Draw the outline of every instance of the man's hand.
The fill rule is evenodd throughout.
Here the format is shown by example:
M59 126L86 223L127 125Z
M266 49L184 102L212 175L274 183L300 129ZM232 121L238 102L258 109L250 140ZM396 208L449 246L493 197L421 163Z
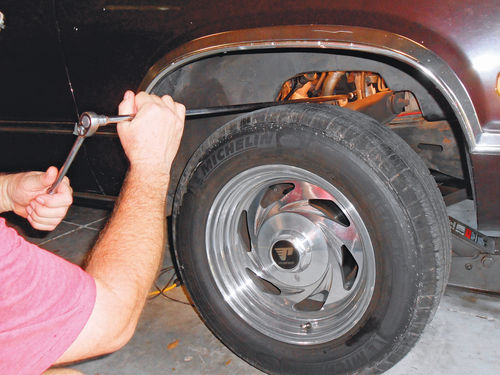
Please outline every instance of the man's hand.
M181 104L174 102L170 96L159 97L142 92L136 95L132 91L127 91L119 107L119 115L136 114L134 120L119 123L117 129L122 145L131 165L131 169L139 168L149 172L157 172L169 175L170 168L179 146L183 131L185 111L185 107Z
M52 230L59 224L66 214L69 207L72 203L72 190L69 183L69 180L65 177L52 195L47 194L47 189L53 184L57 177L58 171L56 167L49 167L46 172L27 172L14 174L9 176L6 192L8 200L10 203L10 209L20 216L27 218L33 228L40 230Z

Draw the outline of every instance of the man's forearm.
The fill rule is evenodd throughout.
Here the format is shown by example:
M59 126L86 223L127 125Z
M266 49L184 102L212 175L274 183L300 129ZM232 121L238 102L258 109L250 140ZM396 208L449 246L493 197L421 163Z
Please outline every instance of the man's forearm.
M164 250L166 234L166 212L165 207L169 178L167 174L150 173L144 170L131 168L127 176L115 210L108 224L101 235L91 254L86 267L86 271L113 291L126 305L132 313L131 319L137 320L143 307L150 287L156 275Z

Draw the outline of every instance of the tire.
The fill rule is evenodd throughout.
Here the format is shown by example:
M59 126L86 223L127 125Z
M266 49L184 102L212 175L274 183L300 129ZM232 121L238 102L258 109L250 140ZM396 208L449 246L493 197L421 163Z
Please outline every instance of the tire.
M225 345L253 366L272 374L315 374L380 373L391 367L411 349L436 310L447 280L451 257L451 242L445 206L434 181L422 161L399 137L367 116L334 106L305 104L270 108L254 112L231 121L210 136L194 154L187 166L176 193L174 208L174 247L180 273L203 321Z

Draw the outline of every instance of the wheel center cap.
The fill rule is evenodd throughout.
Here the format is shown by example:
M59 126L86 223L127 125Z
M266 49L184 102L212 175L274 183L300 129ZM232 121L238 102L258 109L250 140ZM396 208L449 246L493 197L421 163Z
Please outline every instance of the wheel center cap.
M292 243L286 240L281 240L276 242L273 246L271 251L274 262L280 267L287 270L295 268L298 264L300 259L299 252L295 248Z

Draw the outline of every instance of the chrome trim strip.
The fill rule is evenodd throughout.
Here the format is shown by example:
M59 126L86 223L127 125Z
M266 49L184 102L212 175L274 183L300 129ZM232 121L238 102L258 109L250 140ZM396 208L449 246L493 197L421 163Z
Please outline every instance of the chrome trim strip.
M74 192L73 194L74 198L78 199L87 200L98 201L114 203L117 199L117 197L115 196L99 194L100 193L79 192Z
M11 133L24 133L45 134L68 135L74 135L74 123L58 123L42 122L0 121L0 133L6 132ZM99 130L94 134L97 136L108 136L117 137L116 127L112 127L109 129Z
M150 92L153 88L164 76L185 65L202 58L221 53L250 50L283 48L306 49L336 49L369 53L385 56L402 62L422 72L440 91L449 102L462 127L465 138L471 153L479 153L500 154L500 134L484 132L480 125L474 106L464 86L453 70L437 55L422 45L401 35L368 28L341 26L304 25L302 26L282 26L233 31L215 34L196 39L172 51L152 66L141 84L140 89Z
M182 9L180 6L164 5L131 5L112 4L106 5L102 8L102 11L140 11L145 12L160 11L164 12L171 11L179 11Z

